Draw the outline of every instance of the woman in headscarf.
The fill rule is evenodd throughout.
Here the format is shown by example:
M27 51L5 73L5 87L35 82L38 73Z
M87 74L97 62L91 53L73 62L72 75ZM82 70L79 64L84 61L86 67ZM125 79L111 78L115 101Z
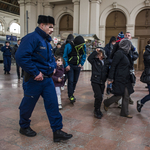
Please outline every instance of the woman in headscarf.
M121 97L123 98L121 111L120 115L124 117L131 118L132 118L131 114L130 116L128 110L129 99L129 95L133 93L134 92L132 84L130 80L130 73L131 61L132 61L130 57L129 52L131 48L131 44L130 40L126 39L122 39L119 44L119 48L114 55L109 74L108 79L108 84L113 83L112 88L112 92L114 95L108 99L104 100L104 107L105 111L107 111L109 106L113 103L120 99Z

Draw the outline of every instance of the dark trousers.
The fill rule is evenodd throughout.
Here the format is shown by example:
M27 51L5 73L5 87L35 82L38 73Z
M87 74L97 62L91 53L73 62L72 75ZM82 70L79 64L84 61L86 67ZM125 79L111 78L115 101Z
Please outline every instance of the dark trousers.
M23 82L24 96L21 103L19 108L20 110L20 119L19 123L22 128L28 128L30 125L31 120L29 119L31 116L35 106L41 94L44 100L44 104L47 115L53 131L54 132L57 130L62 129L62 117L60 113L58 108L58 104L57 97L54 84L52 78L44 78L44 80L42 81L37 81L32 78L30 78L29 81L25 82Z
M70 68L71 69L67 72L68 76L68 97L73 96L74 91L76 87L76 86L79 76L81 68L82 67L78 67L78 65L75 65L69 64Z
M3 55L4 66L4 70L5 72L9 72L11 69L11 56L7 56Z
M122 97L122 104L121 111L120 115L123 116L127 116L128 115L128 111L129 97L128 90L129 89L125 88L125 91L123 96L120 96L114 95L108 99L107 98L104 102L105 106L109 107L109 106L117 101L119 101Z
M103 98L103 96L105 85L103 84L98 84L93 82L91 83L94 94L95 101L94 104L95 109L100 109Z
M16 69L18 78L20 78L20 68L21 68L16 62ZM23 74L24 72L22 68L21 77L23 77Z
M144 97L141 101L142 105L143 104L148 101L150 100L150 84L148 84L148 86L149 94Z

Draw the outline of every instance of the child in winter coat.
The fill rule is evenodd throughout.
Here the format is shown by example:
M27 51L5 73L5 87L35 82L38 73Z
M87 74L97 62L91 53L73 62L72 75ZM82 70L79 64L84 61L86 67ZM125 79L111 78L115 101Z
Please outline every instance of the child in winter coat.
M102 47L98 47L97 46L96 51L93 51L88 58L88 60L92 66L92 70L91 83L94 93L95 100L94 105L95 109L94 110L94 116L99 119L103 116L102 112L100 110L101 105L103 97L103 95L105 87L105 80L106 82L109 67L109 63L108 60L105 59L106 57L104 49Z
M56 59L57 67L56 66L56 71L53 75L52 78L55 85L56 93L57 93L58 103L59 109L62 109L61 94L61 87L64 86L64 71L63 62L63 58L60 56L58 56L54 59Z

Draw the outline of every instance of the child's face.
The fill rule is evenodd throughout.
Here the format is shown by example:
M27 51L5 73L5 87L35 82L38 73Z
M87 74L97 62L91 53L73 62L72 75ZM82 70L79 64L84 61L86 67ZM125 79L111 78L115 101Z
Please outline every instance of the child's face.
M97 55L99 59L99 60L103 60L104 57L102 52L98 52L100 53Z
M60 58L56 61L57 65L57 66L61 66L63 63L62 59Z

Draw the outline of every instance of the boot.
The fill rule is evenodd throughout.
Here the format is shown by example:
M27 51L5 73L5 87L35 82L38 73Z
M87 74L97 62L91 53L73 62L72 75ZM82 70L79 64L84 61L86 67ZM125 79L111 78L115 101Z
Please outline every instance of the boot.
M3 73L6 74L6 71Z
M129 99L129 104L133 105L134 103L134 102L131 98L130 96Z
M101 119L103 115L101 111L99 110L101 109L96 109L95 107L94 112L94 116L99 119Z
M142 109L143 105L139 99L137 102L137 111L140 112L141 112L141 107Z
M62 95L57 95L58 101L59 110L62 109L61 96Z
M60 142L62 140L67 140L73 137L73 135L72 134L68 134L62 131L62 130L58 130L53 133L53 138L54 142Z
M27 128L20 128L20 132L19 130L20 133L29 137L37 136L35 135L38 134L29 127Z

